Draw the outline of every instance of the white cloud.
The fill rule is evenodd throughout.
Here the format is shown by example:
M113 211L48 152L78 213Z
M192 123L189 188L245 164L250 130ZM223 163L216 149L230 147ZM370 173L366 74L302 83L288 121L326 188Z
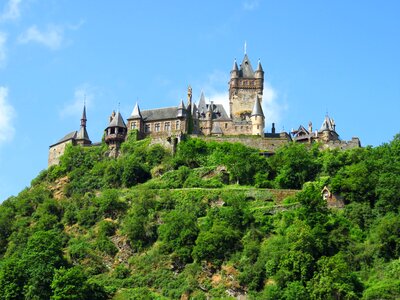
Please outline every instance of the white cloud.
M4 32L0 32L0 68L4 67L6 63L6 46L7 36Z
M20 7L21 0L9 0L4 7L3 11L0 16L0 21L4 21L15 20L19 18L20 16Z
M13 137L15 132L15 129L12 123L14 118L15 114L14 108L8 103L8 88L0 86L0 145L8 141L12 140Z
M85 84L75 89L73 99L69 103L65 104L63 108L60 112L60 116L64 118L65 117L74 116L72 117L81 116L83 108L84 102L86 103L86 107L90 107L93 103L95 96L96 88L93 87L87 84Z
M35 42L43 45L53 50L59 49L63 42L63 28L59 26L49 25L46 30L40 31L35 24L29 28L25 32L20 35L18 39L19 43L26 44L31 42Z
M278 103L277 100L278 92L272 87L270 83L264 82L263 98L262 105L263 110L265 117L265 126L269 132L272 124L274 122L277 126L281 126L278 124L282 118L282 114L287 111L288 107L286 103ZM281 129L276 128L278 132Z
M245 0L243 3L243 7L245 10L249 10L249 11L253 10L257 8L259 4L259 0Z

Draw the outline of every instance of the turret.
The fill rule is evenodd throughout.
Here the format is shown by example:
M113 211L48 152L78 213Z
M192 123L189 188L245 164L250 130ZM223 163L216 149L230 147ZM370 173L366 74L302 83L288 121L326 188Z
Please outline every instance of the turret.
M186 110L185 106L183 102L183 101L182 99L177 109L177 118L185 118L186 116Z
M143 126L143 120L139 106L137 102L136 103L130 117L128 119L128 126L129 130L136 130L140 133L142 133L144 131Z
M108 126L105 130L105 141L109 148L109 156L117 158L119 155L119 150L121 145L125 140L127 133L127 128L125 123L119 111L116 114L114 111L111 117L111 120Z
M76 139L76 143L79 145L89 145L92 143L88 135L86 128L87 119L86 114L86 110L85 105L84 105L81 121L80 129L77 133Z
M203 129L205 135L211 135L212 128L213 122L212 123L213 111L214 105L212 101L211 101L209 105L207 106L207 110L205 113L205 125Z
M262 108L258 98L255 101L253 109L251 114L252 130L252 134L254 135L258 135L263 136L264 134L265 116L264 116Z
M258 66L256 71L255 72L255 78L262 79L264 78L264 73L261 63L260 58L258 61Z
M230 73L231 73L231 79L236 78L240 77L239 76L239 71L236 59L236 57L234 61L233 67Z

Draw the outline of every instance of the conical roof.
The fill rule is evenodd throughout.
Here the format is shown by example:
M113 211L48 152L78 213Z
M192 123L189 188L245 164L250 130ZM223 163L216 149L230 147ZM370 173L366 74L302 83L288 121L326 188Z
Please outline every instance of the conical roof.
M83 112L82 113L80 130L78 131L77 132L76 136L76 140L85 140L91 143L91 142L86 129L86 123L87 119L86 114L86 108L84 104Z
M139 106L137 102L136 103L132 112L131 117L130 115L129 119L139 118L142 118L141 112Z
M204 113L207 109L205 99L204 93L202 91L201 94L200 99L198 105L198 109L201 113L202 112L204 111Z
M254 76L254 72L249 59L247 55L246 53L243 59L242 63L240 67L240 76L246 78L253 78Z
M77 140L85 140L90 141L90 139L87 132L86 128L87 127L81 126L79 131L77 132L76 137Z
M257 97L254 104L251 116L258 116L256 115L264 117L263 111L259 100L258 97Z
M119 111L118 111L111 121L108 126L108 128L111 127L119 127L126 128L126 125L122 117L122 116Z
M320 131L334 131L335 129L335 124L333 120L327 115L326 115L324 120L321 126Z
M233 66L232 71L238 71L238 67L236 59L235 58Z
M184 117L186 114L186 109L182 99L181 100L181 101L177 109L177 117Z
M263 68L262 67L260 59L258 62L257 70L255 71L259 72L263 72Z

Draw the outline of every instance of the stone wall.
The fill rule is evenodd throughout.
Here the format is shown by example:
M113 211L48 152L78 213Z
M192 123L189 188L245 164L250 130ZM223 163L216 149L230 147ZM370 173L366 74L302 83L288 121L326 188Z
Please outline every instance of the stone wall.
M258 136L227 136L213 137L215 136L208 137L193 135L190 136L203 139L207 141L224 142L236 143L235 142L244 144L246 146L258 149L262 151L269 152L274 152L280 147L288 143L288 139L285 137L270 138L266 138Z
M51 147L50 147L49 151L48 162L48 167L59 164L60 157L64 154L65 149L67 145L72 143L72 140L57 144Z

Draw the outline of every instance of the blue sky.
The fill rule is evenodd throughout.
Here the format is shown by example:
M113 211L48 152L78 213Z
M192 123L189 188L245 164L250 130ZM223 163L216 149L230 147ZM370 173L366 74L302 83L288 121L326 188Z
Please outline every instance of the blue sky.
M192 85L196 102L203 90L207 98L219 102L226 101L229 72L235 58L241 63L246 40L248 54L254 66L261 59L266 77L263 105L267 119L267 131L273 121L278 129L288 131L311 120L316 128L320 126L326 113L336 120L338 132L343 140L357 135L364 145L376 146L389 141L399 132L400 90L400 1L368 1L364 0L312 1L223 0L217 1L151 1L1 0L0 5L0 201L21 191L47 164L48 146L79 127L84 94L87 102L88 131L92 141L100 140L111 111L119 106L125 119L130 114L137 99L142 109L177 105L181 98L185 99L187 85Z

